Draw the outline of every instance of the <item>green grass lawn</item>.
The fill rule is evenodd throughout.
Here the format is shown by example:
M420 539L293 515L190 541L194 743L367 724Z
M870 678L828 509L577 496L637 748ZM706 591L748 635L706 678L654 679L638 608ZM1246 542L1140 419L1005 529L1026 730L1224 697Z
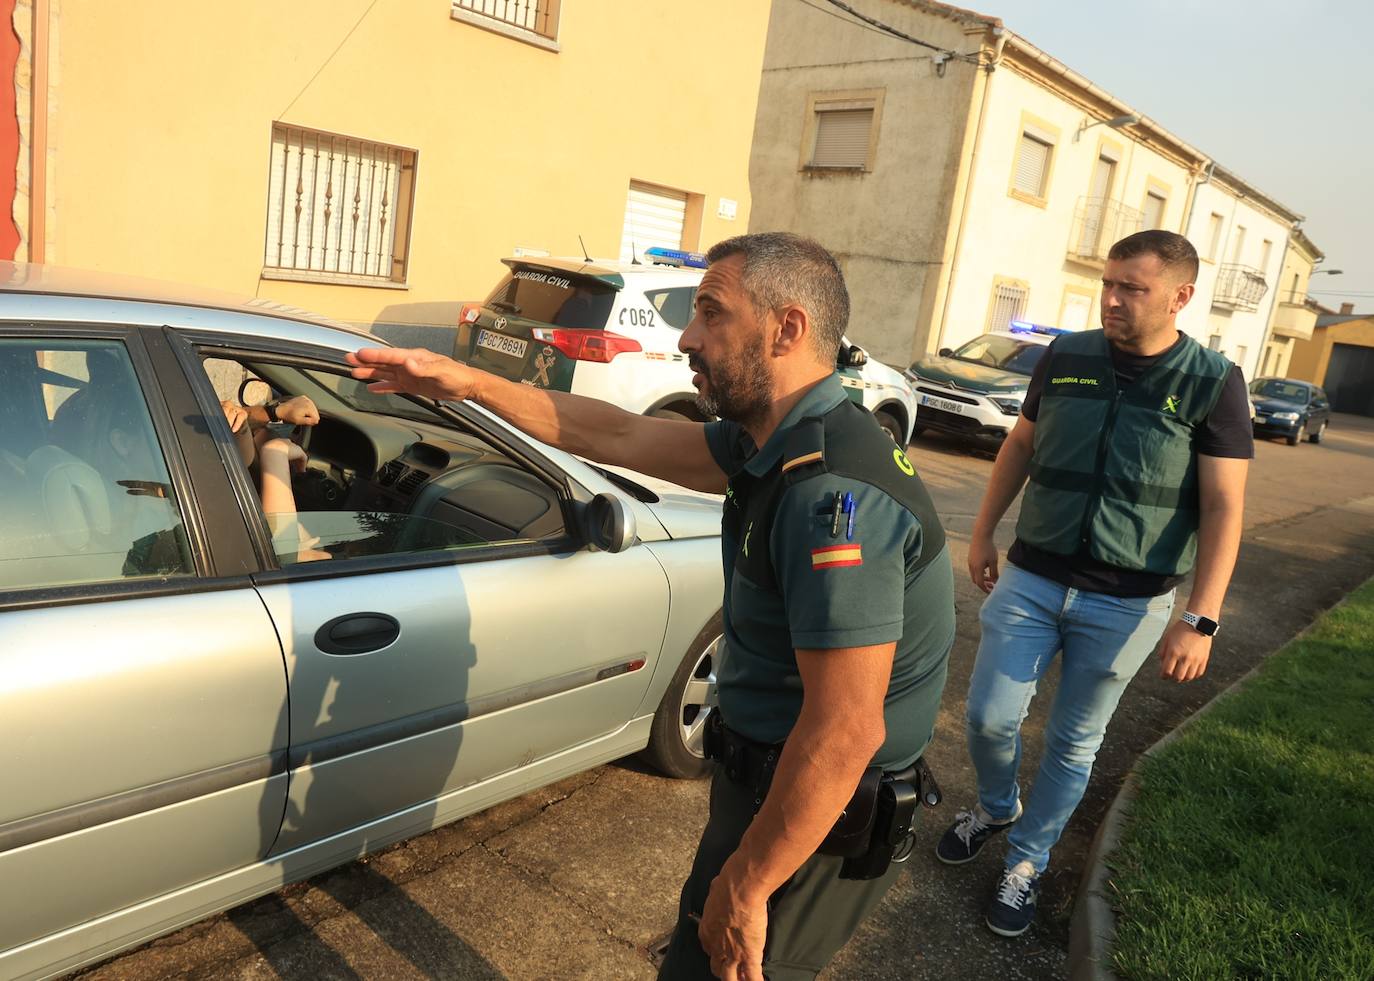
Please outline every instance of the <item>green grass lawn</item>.
M1374 979L1374 583L1368 583L1263 666L1262 671L1141 766L1139 792L1118 850L1109 857L1118 918L1112 968L1130 979L1294 978L1315 979Z

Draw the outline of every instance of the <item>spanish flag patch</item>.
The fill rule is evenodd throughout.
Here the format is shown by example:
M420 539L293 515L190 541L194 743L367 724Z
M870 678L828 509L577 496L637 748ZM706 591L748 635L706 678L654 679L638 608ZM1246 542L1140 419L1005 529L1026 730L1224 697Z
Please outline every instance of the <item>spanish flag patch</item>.
M862 565L861 546L857 543L847 543L813 549L811 553L812 569L818 569Z

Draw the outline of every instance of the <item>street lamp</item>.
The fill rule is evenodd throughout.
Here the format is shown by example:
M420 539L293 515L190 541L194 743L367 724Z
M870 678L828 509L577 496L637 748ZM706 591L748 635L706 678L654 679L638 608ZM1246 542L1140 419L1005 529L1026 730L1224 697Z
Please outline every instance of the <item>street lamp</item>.
M1309 276L1314 276L1320 274L1338 275L1343 274L1343 270L1337 269L1329 269L1321 270L1315 269L1310 272Z
M1086 117L1074 134L1072 142L1078 142L1081 135L1084 131L1097 125L1106 125L1110 128L1116 129L1139 122L1141 117L1138 113L1132 113L1090 123Z

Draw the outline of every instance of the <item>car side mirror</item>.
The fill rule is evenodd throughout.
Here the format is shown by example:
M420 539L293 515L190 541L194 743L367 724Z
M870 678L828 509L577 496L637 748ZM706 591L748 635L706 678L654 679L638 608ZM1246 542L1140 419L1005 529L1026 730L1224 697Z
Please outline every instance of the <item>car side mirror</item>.
M849 347L844 359L845 366L859 368L867 364L868 358L866 351L857 345L854 345Z
M634 514L625 500L613 494L600 493L591 500L584 511L584 526L587 540L595 549L611 553L618 553L627 549L637 541L637 526Z
M948 347L943 347L937 352L939 357L949 357L953 355L953 350Z

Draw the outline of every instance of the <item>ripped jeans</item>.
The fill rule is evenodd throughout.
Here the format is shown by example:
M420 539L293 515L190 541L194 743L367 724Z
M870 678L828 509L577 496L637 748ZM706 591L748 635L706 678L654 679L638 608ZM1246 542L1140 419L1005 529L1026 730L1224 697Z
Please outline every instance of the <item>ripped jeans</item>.
M1153 651L1172 615L1174 591L1155 597L1124 598L1073 589L1008 564L980 612L982 635L966 704L967 740L977 776L979 804L996 822L1012 818L1020 795L1017 777L1022 747L1020 729L1039 681L1056 654L1062 651L1061 680L1045 729L1045 743L1039 770L1020 819L1008 833L1007 868L1025 859L1041 872L1048 864L1049 854L1083 795L1107 725L1128 683Z

